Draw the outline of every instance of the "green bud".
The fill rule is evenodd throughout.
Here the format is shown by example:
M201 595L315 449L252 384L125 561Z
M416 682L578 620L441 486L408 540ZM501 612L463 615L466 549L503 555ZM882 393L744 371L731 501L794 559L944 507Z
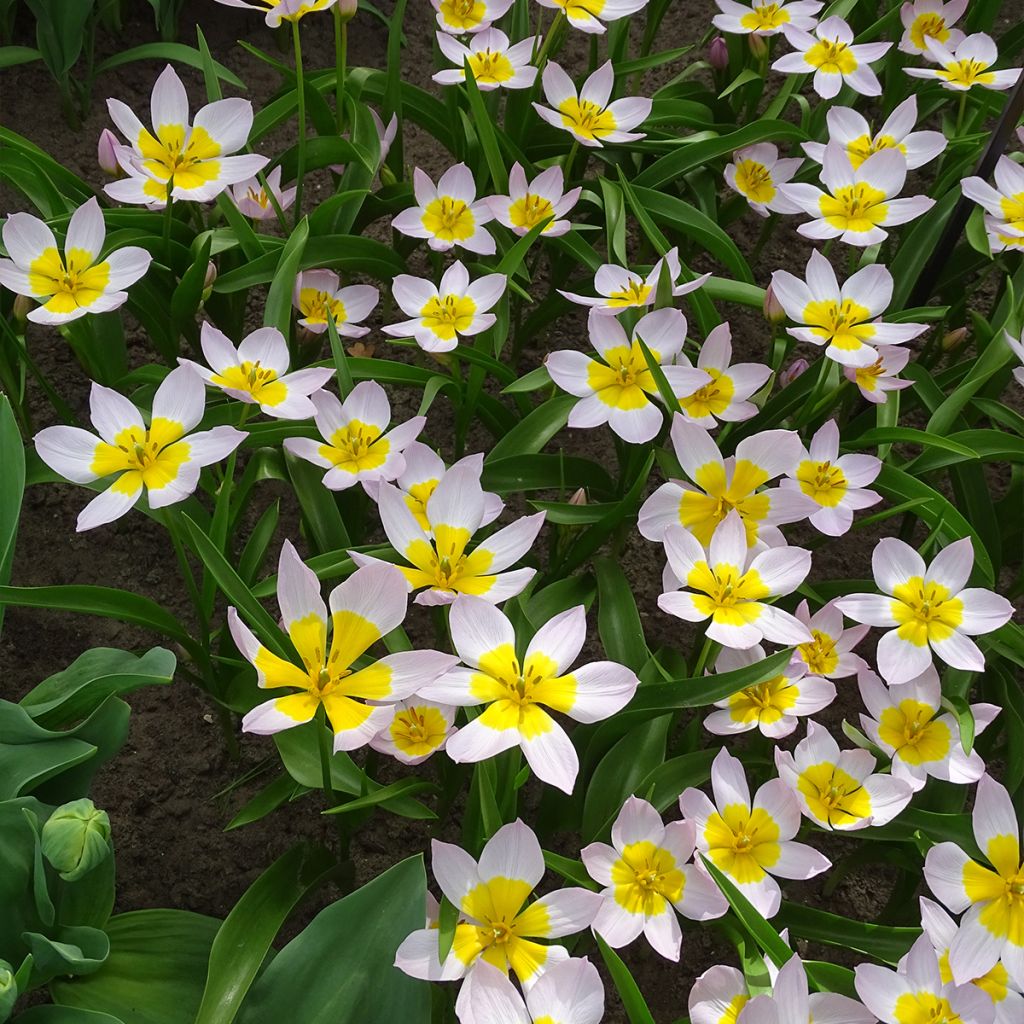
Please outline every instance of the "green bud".
M53 868L59 872L62 879L69 882L76 881L102 863L110 854L111 829L108 815L104 811L97 809L91 800L84 798L67 803L56 809L44 825L42 831L42 852Z
M381 184L386 186L396 184L398 179L392 170L387 164L383 164L380 169L380 178Z
M18 996L18 991L13 967L7 961L0 959L0 1021L7 1020L12 1011Z

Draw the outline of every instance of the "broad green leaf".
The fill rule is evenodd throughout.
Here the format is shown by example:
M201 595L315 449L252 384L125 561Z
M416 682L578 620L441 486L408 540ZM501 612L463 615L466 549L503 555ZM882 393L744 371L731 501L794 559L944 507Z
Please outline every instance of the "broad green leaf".
M268 327L276 327L285 337L289 337L293 310L292 302L296 277L299 271L309 233L308 218L304 217L296 226L280 253L266 301L264 312L264 325Z
M94 70L97 76L119 66L141 60L153 60L179 63L201 70L205 69L203 54L198 50L185 44L169 42L144 44L117 52L99 63ZM218 77L234 87L245 90L246 84L224 65L214 61L214 68Z
M7 585L10 577L25 485L25 454L20 432L9 399L4 395L0 395L0 464L3 468L3 483L0 487L0 585ZM0 631L3 624L4 606L0 605Z
M423 779L405 778L394 783L384 786L372 793L337 805L323 812L332 815L344 814L378 806L396 798L426 792L437 792L438 788L435 784Z
M792 937L819 942L864 953L886 963L895 965L921 933L920 927L894 927L853 920L818 909L785 901L776 920L781 927L788 928Z
M618 955L600 936L595 934L595 938L604 961L625 1009L630 1024L655 1024L654 1019L631 973Z
M598 588L598 632L608 657L638 672L648 660L649 654L640 617L630 584L618 562L610 558L598 558L594 564Z
M493 463L503 458L539 452L565 425L571 410L578 400L573 396L561 395L550 399L533 410L493 446L485 458L485 464Z

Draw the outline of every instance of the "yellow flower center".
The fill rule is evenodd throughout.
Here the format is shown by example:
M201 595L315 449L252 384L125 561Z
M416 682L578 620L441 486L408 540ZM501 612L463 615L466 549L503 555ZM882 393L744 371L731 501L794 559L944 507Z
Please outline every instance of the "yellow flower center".
M109 265L106 261L93 265L94 254L81 249L69 249L63 259L57 248L49 247L29 265L29 285L35 294L52 296L44 305L49 311L57 313L70 313L81 307L89 307L103 294L109 280Z
M247 190L246 195L249 200L256 203L263 209L267 209L269 203L269 199L266 192L262 187L258 190L251 186Z
M212 376L211 381L221 387L248 393L261 405L276 405L285 399L287 392L286 386L278 381L276 371L270 368L262 367L259 361L254 362L246 361L239 365L226 368Z
M473 53L468 59L475 81L496 85L514 78L515 71L509 59L504 53L494 52L489 49Z
M704 833L710 859L725 873L742 885L760 881L766 873L765 869L771 867L778 861L781 851L778 843L780 832L777 823L765 810L758 808L751 810L740 804L731 804L709 817Z
M857 61L850 49L849 44L835 40L820 40L807 50L803 57L810 66L829 74L851 74L857 67Z
M385 461L391 445L386 438L381 437L381 431L374 425L353 420L335 432L328 443L320 445L319 453L336 467L351 473L356 473L379 468Z
M817 462L810 460L803 460L798 467L796 476L802 491L823 507L835 507L840 504L848 489L847 481L841 469L829 461Z
M842 230L864 233L885 222L888 212L885 193L863 182L841 187L834 196L823 195L819 201L819 207L824 218L833 226Z
M729 710L732 720L743 723L758 722L765 725L774 723L781 718L794 706L798 690L787 677L780 675L772 679L747 688L732 696L729 702Z
M657 915L663 911L665 902L676 903L682 896L686 880L672 853L646 840L626 845L611 870L615 901L631 914Z
M962 1024L962 1017L951 1008L946 998L927 991L918 991L911 993L905 993L899 996L894 1007L894 1016L898 1024Z
M876 331L874 326L865 322L870 316L870 311L865 307L849 299L839 303L834 300L818 300L808 303L803 312L804 322L810 326L813 334L829 342L838 348L849 351L859 349L866 340L874 336Z
M218 178L221 164L215 158L221 153L221 147L204 128L197 126L189 128L183 125L155 125L156 137L144 128L140 132L136 143L143 157L143 167L155 181L151 182L153 198L166 198L166 185L173 177L173 189L192 190Z
M952 62L936 72L937 76L953 84L968 88L976 84L984 85L991 84L994 80L994 73L985 71L990 66L983 62L972 59L964 59Z
M837 641L827 634L817 629L811 629L813 641L798 646L797 651L811 673L817 675L826 676L836 670L839 660L839 655L835 649Z
M305 319L311 323L322 323L326 325L328 316L332 317L336 325L340 325L346 322L347 318L346 310L343 302L331 296L328 292L309 288L300 289L299 302L300 311Z
M894 137L887 135L880 135L873 138L868 135L862 135L846 144L846 151L854 169L858 168L872 155L877 152L888 149L897 149L906 155L906 149L904 145L896 141Z
M720 416L731 404L735 390L732 380L717 369L704 367L705 372L713 379L689 396L677 396L682 408L694 418L700 418L708 416Z
M447 724L442 714L433 706L426 705L407 708L397 712L390 728L390 735L397 748L404 753L414 757L424 756L437 749L444 740L447 730Z
M447 25L464 31L474 28L482 22L486 11L485 4L480 0L442 0L440 11Z
M606 0L555 0L556 5L564 10L567 17L583 18L587 15L598 16L604 8Z
M878 379L884 375L884 370L881 356L875 362L868 366L864 367L859 367L855 369L855 377L857 385L862 389L872 392L876 389Z
M421 219L424 228L438 239L451 242L462 241L471 237L475 230L475 218L470 207L464 201L445 196L434 199L426 207Z
M529 230L545 219L552 216L554 211L552 203L543 196L528 193L511 204L509 211L510 219L515 227ZM552 225L550 223L544 230L550 230Z
M152 489L160 489L175 479L181 466L189 459L190 445L181 439L184 433L181 423L157 417L147 430L139 426L126 428L118 433L112 445L101 441L96 445L90 470L101 478L115 473L125 474L113 485L126 492L135 492L141 484Z
M1004 220L1008 222L1010 226L1018 230L1024 231L1024 191L1011 196L1000 196L1000 205Z
M944 760L950 751L952 740L948 726L943 722L934 720L935 708L910 698L900 702L899 706L886 708L880 717L879 735L883 742L894 748L900 758L909 764L915 765Z
M911 42L920 50L925 51L926 36L943 44L949 37L950 33L946 25L944 17L940 13L932 11L920 14L915 19L909 31Z
M871 811L870 796L860 783L846 772L830 762L821 762L804 770L798 778L797 788L805 797L809 811L820 822L838 826L853 824L870 815Z
M757 570L748 570L744 573L735 566L720 562L712 568L705 562L700 562L690 571L685 586L696 592L692 599L695 607L705 615L713 618L716 623L728 625L743 625L754 621L760 616L760 609L756 602L770 595Z
M449 294L442 297L431 298L420 310L421 324L432 331L441 340L450 340L470 327L477 308L473 299L468 296L460 296Z
M896 586L893 593L892 612L898 624L898 633L900 637L918 646L923 646L927 643L948 639L960 624L963 616L963 605L961 600L952 595L948 588L935 581L926 581L919 577L913 577L905 583Z
M776 29L790 21L790 16L780 3L759 3L754 5L752 11L742 16L740 22L743 28L751 32Z
M564 127L587 139L596 140L608 135L616 129L616 121L614 116L608 109L600 107L592 101L571 97L562 102L559 107Z
M652 289L640 279L631 279L623 288L613 291L608 297L608 305L614 307L645 306Z
M770 171L766 166L754 160L748 159L737 162L735 172L735 180L737 189L751 202L761 204L766 204L774 198L776 191Z

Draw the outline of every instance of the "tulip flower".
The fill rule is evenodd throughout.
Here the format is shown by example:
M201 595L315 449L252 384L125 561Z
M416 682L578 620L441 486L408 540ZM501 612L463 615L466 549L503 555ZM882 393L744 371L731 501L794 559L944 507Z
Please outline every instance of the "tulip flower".
M798 645L794 653L794 660L799 659L810 673L829 679L845 678L867 668L863 659L852 653L853 649L869 632L870 627L858 625L844 630L842 613L838 609L834 600L825 605L811 617L806 599L796 609L796 616L809 630L813 638L811 642Z
M674 821L666 825L657 810L647 801L634 796L627 798L612 827L612 845L596 842L581 850L581 857L591 877L605 888L601 891L602 903L591 927L611 946L617 948L627 945L643 933L656 952L672 961L679 961L682 938L676 912L692 920L705 921L723 916L728 911L728 904L712 881L690 861L696 848L693 822Z
M248 435L227 425L191 434L204 413L205 389L202 378L189 366L180 366L168 373L154 395L149 427L135 405L119 393L93 382L90 397L90 417L99 437L79 427L61 425L44 428L33 438L38 455L51 469L72 482L85 484L116 475L114 481L81 511L76 525L79 532L112 522L133 508L145 490L150 509L162 508L186 499L197 487L201 468L226 458Z
M871 264L856 272L840 287L833 268L826 258L815 249L807 263L804 281L785 270L774 271L771 282L776 295L791 320L804 326L786 329L797 340L821 346L826 344L825 355L843 365L857 368L870 366L877 358L877 345L897 345L911 340L929 329L925 323L883 324L878 319L891 302L894 281L889 269L880 264Z
M647 540L661 542L667 528L676 523L687 528L701 545L708 546L717 527L734 510L745 525L747 543L752 546L761 543L785 543L777 525L798 521L814 513L818 508L807 495L778 487L762 489L772 479L795 469L803 447L794 431L770 430L746 437L737 445L735 456L726 460L707 431L677 415L672 424L671 435L673 450L685 474L694 483L672 480L660 486L644 503L639 512L638 529Z
M538 70L530 64L537 40L532 37L528 37L512 45L505 33L495 28L490 28L470 36L469 46L464 44L445 32L436 32L438 45L443 55L457 66L453 69L445 69L432 76L433 81L445 86L465 82L465 66L467 62L477 87L483 91L491 91L499 88L524 89L533 85Z
M509 978L485 960L468 977L459 996L459 1006L464 1009L460 1020L466 1024L534 1024L539 1021L563 1024L599 1024L604 1018L604 987L597 969L584 957L555 962L521 996Z
M607 143L629 142L644 138L644 133L632 132L650 115L652 100L641 97L627 97L609 102L614 82L614 73L611 61L607 61L589 76L578 93L570 77L556 62L549 61L544 68L542 79L545 98L550 106L533 103L534 108L543 119L554 126L570 133L577 142L588 147L600 147Z
M399 567L405 576L410 589L429 588L415 597L416 603L429 605L450 604L460 592L484 597L491 603L498 604L520 593L536 572L532 567L504 572L530 550L545 519L544 512L521 518L479 542L471 552L466 550L475 533L479 530L487 509L487 501L481 487L479 469L471 464L464 464L447 471L426 503L426 516L432 528L432 538L421 526L401 491L391 484L381 483L377 491L378 507L384 531L393 548L411 564ZM357 554L353 558L361 565L371 560L369 556Z
M827 536L843 536L852 526L853 511L873 506L882 500L879 494L866 488L879 474L882 464L875 456L860 454L839 455L840 433L835 420L828 420L812 437L810 445L797 465L781 483L783 488L798 490L813 500L819 509L808 517L811 525Z
M458 163L443 173L435 186L427 174L418 168L413 169L413 182L416 205L399 213L392 221L392 228L411 237L426 239L431 249L441 252L460 246L470 252L492 256L496 250L494 238L482 225L494 218L490 208L484 199L476 200L476 187L472 173L464 163Z
M404 469L403 451L420 433L427 419L422 416L414 417L388 431L391 415L390 403L383 388L374 381L361 381L342 402L330 392L316 391L311 400L315 408L315 421L323 441L301 437L285 438L284 449L291 454L328 470L323 479L324 486L331 490L344 490L359 482L365 485L396 478Z
M685 820L694 822L697 849L732 881L765 918L774 917L781 905L781 891L775 878L807 879L828 870L831 862L808 845L793 841L800 825L800 810L793 794L781 779L773 779L760 786L752 800L741 762L722 748L713 762L711 775L714 803L700 790L690 787L680 797L679 804Z
M758 413L758 406L747 400L767 382L772 372L769 367L758 363L732 363L731 326L726 322L712 329L701 347L695 366L709 375L712 380L691 393L685 393L674 388L684 419L707 430L714 430L719 421L736 422L752 418ZM681 350L676 357L676 365L690 365L690 360Z
M995 631L1008 621L1012 613L1011 603L1001 596L981 588L965 588L974 563L972 540L966 536L943 549L928 566L911 546L896 538L883 538L874 549L872 563L875 581L883 594L854 594L839 599L835 605L849 618L872 626L893 627L878 642L877 655L879 672L890 685L908 681L922 674L932 663L932 653L951 666L969 671L981 671L984 667L984 655L970 637Z
M16 294L34 299L42 304L26 313L31 322L55 325L70 322L88 314L112 311L127 302L126 288L144 276L152 260L151 254L139 247L129 246L110 252L100 260L105 238L105 226L102 212L96 199L91 198L74 212L70 218L62 251L58 246L52 230L41 220L25 212L10 213L2 228L3 243L11 259L0 259L0 283Z
M400 337L413 337L421 348L432 353L450 352L456 348L462 336L474 336L490 328L496 321L496 315L489 312L505 292L508 278L501 274L486 274L471 283L468 271L460 261L455 261L444 273L437 287L427 280L408 275L397 275L393 281L393 295L400 308L413 319L382 327L384 334Z
M1000 960L990 970L971 980L970 984L985 992L993 1002L995 1010L995 1024L1016 1024L1024 1018L1024 997L1010 980L1006 968ZM938 957L941 984L946 985L952 981L952 973L949 966L949 953L958 932L958 925L939 905L925 897L920 897L921 924ZM905 963L901 960L900 967Z
M890 775L872 773L877 761L870 752L859 748L841 751L836 741L824 727L810 720L807 725L807 736L797 744L793 752L776 748L775 761L779 776L793 791L805 816L824 829L854 830L873 825L880 826L889 822L907 806L914 791L909 783Z
M595 274L594 286L599 295L594 298L559 289L559 293L574 303L592 307L602 314L618 315L629 309L643 309L653 304L657 296L657 290L664 267L672 286L671 295L677 297L693 292L707 281L711 274L701 275L688 282L676 284L682 271L677 248L673 248L661 259L656 262L646 278L634 271L612 264L603 264Z
M456 709L452 706L426 701L419 697L411 697L388 706L392 716L370 741L371 748L381 753L387 754L408 765L420 764L433 754L443 749L448 739L458 730L454 728Z
M765 602L766 598L786 595L797 589L810 571L811 553L805 549L786 546L772 547L756 555L748 548L746 533L740 514L734 510L719 524L707 548L685 527L674 524L665 530L663 541L670 568L684 589L659 595L658 606L665 612L690 622L711 621L706 630L707 637L727 647L742 650L752 647L765 639L783 645L808 642L812 637L806 627L791 614Z
M737 1018L738 1024L802 1024L813 1021L817 1024L876 1024L873 1013L858 1001L840 994L828 992L810 993L805 965L799 956L794 954L778 969L770 994L765 993L755 996L746 1003Z
M815 17L824 5L816 0L793 0L778 2L767 0L752 0L748 3L738 3L733 0L714 0L722 13L712 18L713 24L722 31L734 34L750 34L761 37L776 35L787 25L808 31L814 28L817 22Z
M370 329L360 323L372 312L379 300L379 292L377 288L367 285L356 285L341 287L338 275L329 269L306 270L297 275L293 295L293 305L302 315L298 323L314 334L324 333L327 328L327 319L330 314L339 336L355 338L362 337L369 333Z
M654 400L659 397L658 388L639 343L642 339L662 370L674 392L691 393L697 388L712 383L710 373L687 365L671 365L671 360L680 353L687 331L686 319L678 309L664 308L645 314L636 324L630 337L618 320L592 309L588 321L589 338L601 359L594 359L583 352L564 350L549 353L544 365L558 387L582 399L569 412L568 427L589 428L607 423L621 439L634 443L644 443L654 438L664 423L664 411Z
M479 762L518 745L537 778L571 795L579 766L573 742L544 708L562 713L577 721L591 723L609 718L624 707L632 698L640 680L630 669L610 661L592 662L568 672L586 641L586 614L581 605L554 616L534 634L520 663L516 653L516 635L510 620L487 599L462 594L453 603L449 620L452 642L466 668L456 669L419 692L423 697L458 706L488 706L448 742L447 753L454 762Z
M479 963L487 963L505 972L511 969L526 988L551 967L569 957L564 947L536 942L577 933L589 927L601 901L597 894L581 888L562 889L527 904L527 899L540 883L545 871L543 853L534 832L520 820L502 826L486 843L478 862L459 847L433 839L432 843L432 868L434 877L447 899L461 912L464 921L456 926L453 946L443 964L438 961L438 928L425 928L409 934L396 952L395 965L410 976L427 980L454 980L475 972Z
M179 359L179 363L192 367L207 383L219 388L231 397L248 404L256 404L267 415L284 419L307 419L316 415L316 409L309 396L323 387L334 374L334 369L313 367L288 374L289 356L287 342L277 328L261 328L249 334L236 349L225 335L205 321L201 329L201 346L209 367L187 359Z
M909 1021L955 1021L959 1024L993 1024L995 1006L985 992L970 984L943 983L936 952L928 935L920 935L897 970L866 963L858 964L855 970L855 982L857 993L871 1012L885 1024L905 1024Z
M795 658L780 674L762 682L745 688L724 699L714 702L719 711L711 712L704 720L704 727L715 735L729 735L758 730L766 737L779 738L789 735L796 729L799 717L815 714L830 705L836 696L835 686L827 680L808 674L804 663ZM737 670L763 661L767 656L763 647L758 644L746 650L722 649L715 663L715 671L719 673Z
M41 830L39 851L64 882L75 882L89 873L113 855L109 815L94 805L93 801L87 798L79 798L57 807L46 820Z
M1008 332L1004 330L1004 338L1007 344L1016 357L1024 364L1024 333L1019 340L1012 338ZM1024 386L1024 365L1020 367L1015 367L1012 374L1018 383Z
M734 1024L746 1004L750 1001L751 995L742 971L734 967L723 965L715 965L704 971L693 983L688 998L688 1014L692 1024Z
M800 208L780 192L778 186L791 180L804 161L801 157L780 159L776 145L768 143L760 143L735 151L733 161L726 166L724 176L728 186L744 197L750 206L759 216L768 217L770 212L789 214L800 212Z
M242 730L265 736L312 721L322 705L334 735L333 750L354 750L369 743L394 715L386 705L404 699L455 665L457 658L437 651L404 651L391 654L353 671L352 666L371 646L403 623L407 610L407 593L400 572L386 565L363 566L332 590L327 605L322 599L317 575L303 563L291 543L286 540L280 552L277 593L284 628L301 661L301 667L284 659L260 643L232 606L227 613L230 632L240 652L256 669L258 686L265 689L292 688L301 692L271 699L253 708L243 717Z
M173 200L210 202L230 185L250 179L267 164L268 158L257 155L232 155L245 146L252 126L253 112L251 103L241 97L219 100L201 107L190 125L188 100L183 83L168 64L155 83L152 94L152 132L146 128L127 105L116 99L107 100L110 116L129 144L118 151L118 158L128 177L108 184L103 190L112 198L121 202L161 208L167 203L169 189Z
M914 0L901 6L900 15L904 33L899 43L899 49L906 53L928 56L927 43L929 39L943 45L955 48L964 37L964 33L951 27L966 11L968 0L951 0L947 3L937 0Z
M835 142L825 148L821 178L828 192L808 183L791 183L780 187L783 193L814 219L797 227L798 233L813 239L839 238L849 244L865 247L882 241L889 235L885 229L914 219L931 209L935 201L925 195L895 198L904 186L907 169L906 159L898 150L886 149L876 152L855 169L844 149Z
M809 364L807 360L802 358L797 358L790 363L789 366L782 370L778 376L779 385L783 388L787 387L801 375L809 369ZM785 313L782 318L785 319Z
M976 783L985 772L985 763L974 749L967 754L961 743L959 724L955 715L942 709L940 680L934 667L929 667L921 676L907 682L886 687L877 675L866 668L858 674L858 686L869 715L859 715L862 727L871 740L892 758L892 776L907 782L915 792L923 788L930 776L952 783L965 784ZM999 708L990 704L971 704L970 709L977 734L983 731L999 713Z
M541 232L549 237L564 235L572 226L568 220L561 219L575 206L582 191L580 187L565 191L563 169L557 165L547 168L528 183L522 165L516 161L509 173L509 196L492 196L486 200L495 219L520 236L524 236L542 221L552 218Z
M512 5L513 0L431 0L432 5L437 13L436 18L439 27L448 34L459 35L466 33L475 33L488 29L493 22L501 18Z
M620 19L636 13L643 9L650 0L538 0L541 6L561 12L572 26L590 34L603 34L606 30L606 23Z
M912 95L894 109L876 134L867 120L854 109L842 106L831 106L826 116L829 143L841 146L855 170L874 153L887 149L897 149L904 155L908 169L915 169L928 163L945 150L948 141L940 131L913 131L917 121L917 99ZM807 156L819 164L823 162L826 144L808 141L801 145Z
M265 14L265 23L272 28L278 27L283 21L296 22L309 13L327 10L335 4L337 0L258 0L254 4L244 0L218 0L216 1L227 6L252 9Z
M984 33L976 33L960 40L953 51L931 38L925 38L927 57L940 67L908 67L903 70L913 77L939 80L947 90L966 92L976 85L992 90L1004 91L1015 85L1021 73L1021 67L996 71L989 69L999 58L996 45L992 38Z
M962 192L984 208L990 216L986 217L986 226L993 252L1024 247L1024 168L1006 156L1000 156L995 169L995 188L981 177L973 176L961 180Z
M949 966L955 983L964 984L985 974L1001 959L1011 979L1018 988L1024 988L1024 902L1021 898L1024 874L1020 851L1021 833L1013 803L1005 787L986 774L979 781L972 816L974 837L990 867L973 860L953 842L944 842L932 847L925 857L924 876L932 891L945 906L955 913L966 911L949 952Z
M910 353L906 348L883 345L879 345L876 349L877 358L871 365L861 367L843 366L843 372L845 377L855 383L861 394L866 400L875 404L885 404L888 392L901 390L912 385L912 381L899 379L897 374L903 370L910 358Z
M241 213L246 216L258 221L273 220L277 214L271 199L271 195L282 212L290 208L295 201L296 187L282 189L280 184L282 171L280 166L276 166L266 177L266 187L254 176L231 187L231 197Z

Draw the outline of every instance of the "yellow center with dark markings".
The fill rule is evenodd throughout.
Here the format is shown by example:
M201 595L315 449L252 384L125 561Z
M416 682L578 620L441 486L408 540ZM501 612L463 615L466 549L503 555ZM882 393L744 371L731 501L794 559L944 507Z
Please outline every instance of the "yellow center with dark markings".
M474 234L476 227L475 218L471 208L465 201L445 196L432 200L426 207L421 218L422 225L431 235L443 241L458 242L466 240Z
M830 225L843 231L850 231L856 233L867 233L885 222L888 215L887 197L884 192L864 182L860 182L853 185L840 187L834 196L824 195L819 199L819 207L822 215Z
M616 118L607 108L603 108L591 101L574 97L570 97L562 102L558 109L562 116L562 121L564 126L585 139L598 140L609 135L616 129Z
M898 636L916 646L948 639L963 620L963 603L945 586L935 581L926 581L920 577L914 577L894 588L891 609L898 625Z
M82 249L71 248L63 258L57 248L49 247L29 265L29 287L37 296L50 296L44 307L50 312L64 314L92 306L103 294L109 282L109 263L105 261L93 265L95 254Z

